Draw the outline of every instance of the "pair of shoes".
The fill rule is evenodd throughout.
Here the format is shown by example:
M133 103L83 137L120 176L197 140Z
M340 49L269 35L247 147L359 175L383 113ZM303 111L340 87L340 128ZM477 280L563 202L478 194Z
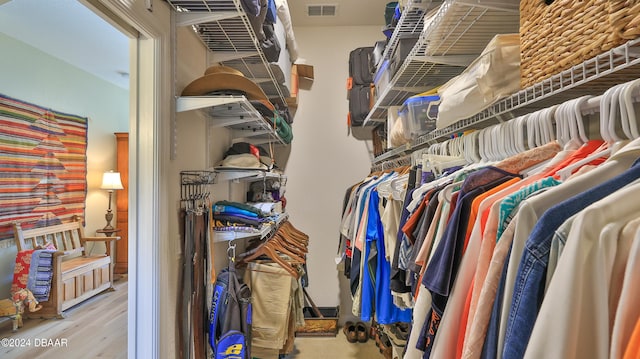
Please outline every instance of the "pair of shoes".
M343 331L348 342L352 343L356 343L358 341L357 334L356 326L353 322L349 321L348 321L344 324L343 329Z
M358 342L363 343L367 342L369 337L368 332L366 325L362 322L358 322L355 324L356 328L356 333Z

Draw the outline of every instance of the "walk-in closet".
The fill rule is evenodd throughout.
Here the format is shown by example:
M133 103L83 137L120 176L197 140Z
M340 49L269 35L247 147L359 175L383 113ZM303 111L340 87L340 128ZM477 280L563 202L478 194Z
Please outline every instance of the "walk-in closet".
M639 259L640 247L640 2L636 0L332 0L49 0L0 0L0 241L0 354L1 358L322 359L437 359L640 358Z

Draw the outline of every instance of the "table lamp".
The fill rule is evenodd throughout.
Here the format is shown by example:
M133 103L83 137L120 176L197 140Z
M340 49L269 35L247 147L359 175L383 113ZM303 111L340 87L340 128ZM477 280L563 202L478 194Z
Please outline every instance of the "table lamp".
M113 217L111 206L112 194L114 190L119 190L124 188L122 184L119 172L115 172L112 170L104 173L103 176L102 183L100 188L108 191L109 195L109 203L105 218L108 224L102 229L106 231L113 230L115 229L111 224Z

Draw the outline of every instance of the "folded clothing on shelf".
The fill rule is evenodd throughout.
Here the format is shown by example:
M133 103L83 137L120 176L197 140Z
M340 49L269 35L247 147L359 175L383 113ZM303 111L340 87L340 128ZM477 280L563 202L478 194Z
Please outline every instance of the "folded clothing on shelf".
M260 218L241 215L235 214L214 214L214 227L232 227L243 226L255 228L261 228L263 224L270 222L270 220L265 218Z
M235 216L239 216L247 218L256 219L263 218L258 215L249 211L233 207L227 206L214 206L214 216L224 215Z
M255 169L268 170L272 165L272 159L268 152L262 147L244 142L237 142L230 147L225 154L224 159L220 162L216 168L221 169L229 168L232 169Z
M236 202L223 200L215 202L213 206L213 210L214 216L217 214L237 214L244 215L250 217L261 218L268 217L268 214L264 212L257 208L247 204Z
M279 214L283 213L283 209L282 202L278 201L279 202L267 202L247 203L250 205L266 213L269 213L273 215L275 214Z

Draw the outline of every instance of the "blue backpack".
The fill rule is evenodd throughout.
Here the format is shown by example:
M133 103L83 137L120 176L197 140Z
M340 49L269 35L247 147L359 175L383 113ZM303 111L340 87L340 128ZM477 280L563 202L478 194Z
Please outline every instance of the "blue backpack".
M251 333L251 292L248 286L238 280L233 261L231 261L229 267L224 269L217 278L212 298L212 302L209 320L209 342L213 351L215 359L250 359Z

